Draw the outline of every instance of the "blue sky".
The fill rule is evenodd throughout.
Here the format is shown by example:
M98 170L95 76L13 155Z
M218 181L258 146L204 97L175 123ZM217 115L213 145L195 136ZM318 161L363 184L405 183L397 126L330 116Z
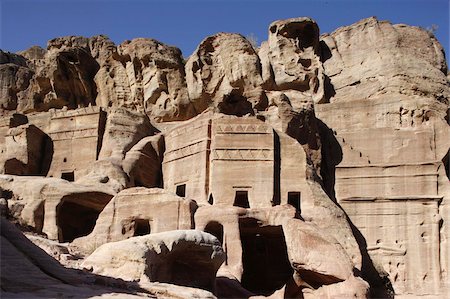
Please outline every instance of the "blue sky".
M267 31L270 23L275 20L301 16L310 16L318 22L321 32L331 32L340 26L349 25L361 19L375 15L381 20L388 20L394 23L403 23L427 28L434 24L438 26L436 35L448 54L449 44L449 0L355 0L351 1L341 0L336 1L330 0L303 1L297 0L208 0L153 0L115 0L111 1L101 0L0 0L0 48L12 52L23 50L33 45L46 46L46 41L57 36L74 35L92 36L99 34L106 34L117 44L136 37L151 37L165 43L179 47L185 57L189 56L204 38L218 32L237 32L245 36L252 35L260 42L267 39Z

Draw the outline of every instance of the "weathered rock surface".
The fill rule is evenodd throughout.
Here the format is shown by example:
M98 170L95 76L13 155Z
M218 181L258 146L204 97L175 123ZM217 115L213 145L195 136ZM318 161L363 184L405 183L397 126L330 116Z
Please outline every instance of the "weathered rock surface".
M194 228L193 215L197 207L196 203L192 200L184 199L164 190L165 189L136 187L124 190L117 194L104 208L100 214L93 230L88 236L76 239L72 245L79 247L81 251L89 253L101 245L107 243L126 239L135 236L180 229L189 229Z
M34 72L28 67L26 59L18 55L6 52L0 50L0 109L1 107L0 115L4 114L7 111L12 111L17 109L19 103L18 96L19 93L27 89Z
M0 294L2 298L51 298L61 296L84 298L179 298L187 296L191 298L216 298L213 294L205 290L160 283L145 283L127 282L121 279L98 275L66 268L27 239L17 228L2 217L0 226L1 230L1 264L0 278L2 286Z
M163 159L164 149L164 139L162 134L143 138L134 146L128 151L122 163L124 171L127 173L134 186L142 186L150 188L153 187L162 187L162 169L161 164Z
M0 172L4 172L5 174L22 175L46 175L50 166L49 164L51 160L52 142L48 135L47 135L34 125L25 124L9 129L7 134L5 137L4 151L0 159Z
M329 98L330 104L315 105L316 116L323 121L322 128L324 144L323 159L328 162L323 172L327 192L336 198L354 224L361 232L360 240L365 237L363 244L379 273L384 272L392 284L393 293L404 294L445 296L448 291L448 257L448 202L449 198L448 175L442 170L448 163L448 150L450 146L448 119L450 85L447 76L447 67L442 49L436 39L420 28L403 25L392 25L388 22L369 18L321 37L322 59L325 73L329 79L328 90L332 91ZM369 273L373 271L367 268L367 255L363 260L363 277L371 283L373 296L387 296L376 291L378 283ZM415 262L419 256L426 256L420 265Z
M100 188L71 183L61 179L51 178L14 176L0 175L0 187L7 196L9 208L13 215L21 224L32 227L35 231L45 233L48 238L62 242L72 241L77 236L87 235L93 229L99 213L111 199L113 195Z
M283 228L285 232L287 247L288 247L289 259L294 269L302 279L308 284L312 286L318 286L330 284L346 280L353 275L353 266L349 257L345 251L339 243L328 236L321 233L319 228L296 219L293 219L286 222Z
M147 136L152 135L155 131L148 118L145 114L124 109L125 108L118 108L110 111L106 124L100 153L99 154L99 159L106 159L106 158L119 161L123 160L125 153L133 147L138 141Z
M262 70L267 78L269 74L273 74L274 89L289 90L294 90L299 91L296 101L308 100L317 103L322 102L323 92L323 68L320 62L319 51L319 29L315 21L309 18L296 18L273 22L269 28L269 35L267 43L262 45L261 58L264 62L262 64L266 69Z
M185 64L179 50L151 39L136 39L117 46L105 36L85 37L70 36L50 40L47 51L36 46L17 54L0 52L0 164L0 173L46 175L53 178L0 176L0 199L2 215L60 242L72 242L68 247L86 253L107 242L123 240L124 244L140 243L156 233L180 229L198 229L213 234L222 245L226 260L218 273L218 296L301 297L305 298L423 296L448 297L450 193L449 172L450 127L448 121L450 86L445 56L437 40L422 29L369 18L320 37L318 25L310 17L275 21L269 26L268 39L257 50L242 35L221 33L205 38ZM179 282L194 279L171 264L166 278L171 275ZM150 279L143 267L139 272L127 267L129 277ZM161 284L155 294L162 294L174 286ZM190 297L199 296L199 290L182 288ZM145 256L141 254L140 265L146 265ZM207 288L212 289L212 279L208 278ZM113 263L110 255L105 264Z
M211 235L197 230L178 230L131 238L127 240L105 244L97 249L84 261L83 266L92 268L93 273L121 278L128 281L156 281L200 288L210 290L214 289L216 272L225 259L224 253L217 239Z
M423 29L400 24L393 25L386 21L379 21L375 18L368 18L352 25L340 28L331 34L327 34L321 37L321 42L322 57L325 73L330 78L335 94L330 100L344 102L367 99L366 100L395 93L402 99L407 100L419 97L423 99L430 98L440 101L447 102L449 97L446 60L442 47L436 39Z
M190 57L186 63L186 80L190 98L198 112L200 112L211 106L221 113L236 115L254 114L254 110L263 110L267 105L267 100L263 91L262 86L261 68L259 58L249 41L239 34L218 33L203 40L198 47Z

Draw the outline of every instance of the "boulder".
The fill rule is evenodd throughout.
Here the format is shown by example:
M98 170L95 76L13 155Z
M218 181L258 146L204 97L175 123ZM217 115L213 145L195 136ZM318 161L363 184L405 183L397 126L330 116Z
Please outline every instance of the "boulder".
M34 125L29 124L25 124L16 127L10 128L5 138L5 149L0 156L1 165L0 168L5 174L22 175L46 175L49 170L52 152L52 143L50 137Z
M185 79L183 59L179 49L175 47L171 47L152 39L137 38L131 41L127 41L118 46L118 52L124 57L126 57L126 69L130 86L130 92L135 102L140 102L144 107L148 115L160 121L178 120L182 120L190 118L196 114L194 108L190 102L188 96Z
M122 164L124 170L130 178L134 186L142 186L150 188L153 187L162 187L162 163L164 151L164 139L162 134L146 137L142 139L128 151Z
M210 290L214 289L216 272L225 259L224 253L217 239L211 235L197 230L178 230L135 237L121 241L104 244L93 252L83 263L83 267L92 269L93 273L120 278L129 281L155 281L200 288Z
M326 34L321 37L321 54L325 73L329 78L336 94L329 101L334 102L345 102L359 100L366 100L382 96L395 95L402 99L419 97L426 98L433 98L446 102L450 95L447 73L447 66L443 49L436 38L423 29L402 24L393 25L387 21L378 21L374 16L360 21L349 26L342 27L330 34Z
M267 44L263 43L260 53L265 81L270 83L269 74L273 74L273 85L269 88L279 90L294 90L299 91L298 96L294 99L300 102L305 99L315 103L320 103L323 99L323 81L324 83L323 69L320 59L319 34L319 29L315 21L309 18L303 17L277 21L270 24ZM293 107L296 108L296 102L293 102Z
M145 137L154 134L156 130L151 124L149 118L144 113L131 111L124 108L111 108L108 114L100 152L98 156L99 159L111 159L119 163L125 157L125 153L131 149L135 144Z
M1 233L1 266L0 277L2 285L0 294L2 298L56 298L61 296L81 298L156 298L212 298L216 298L211 292L199 289L162 283L145 283L127 282L121 279L94 274L87 272L64 267L44 251L29 240L11 223L2 216L0 225ZM207 266L211 265L219 258L215 257ZM204 259L208 258L203 255Z
M34 73L32 69L29 67L25 58L19 55L0 50L0 115L5 114L9 111L13 111L18 108L19 102L20 92L22 92L28 88L31 79Z
M292 266L302 280L314 287L345 281L353 274L353 265L350 258L343 248L335 239L323 232L315 225L296 219L291 219L286 221L283 227L285 234L289 257Z
M267 101L262 86L261 68L259 58L250 42L239 34L219 33L203 40L198 47L190 57L186 63L186 78L189 97L198 112L204 111L207 107L213 107L218 111L222 113L241 116L249 113L254 115L254 111L265 109L267 105Z

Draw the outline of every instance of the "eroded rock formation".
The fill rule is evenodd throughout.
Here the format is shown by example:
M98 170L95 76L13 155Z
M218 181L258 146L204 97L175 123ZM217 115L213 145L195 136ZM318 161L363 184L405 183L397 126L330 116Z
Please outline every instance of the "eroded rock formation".
M174 296L186 291L189 296L212 297L210 292L175 285L207 289L219 297L324 298L350 297L355 298L406 296L448 296L448 258L450 185L448 177L450 137L448 114L450 89L444 52L436 39L420 28L392 24L371 18L320 36L318 23L307 17L272 22L268 30L268 39L258 50L240 34L219 33L204 39L185 62L180 50L151 39L137 38L117 46L105 36L85 37L68 36L49 41L47 50L35 47L17 54L0 52L0 173L1 216L67 247L64 252L76 252L88 271L121 279L119 285L142 288L132 296L148 291L157 297ZM34 271L50 294L61 287L42 278L50 272L34 261ZM9 240L2 242L2 268L4 255L18 256L14 248L20 246ZM15 282L2 277L2 293L16 292ZM45 238L29 237L45 249L56 248L54 243L45 244ZM153 284L157 281L174 285Z

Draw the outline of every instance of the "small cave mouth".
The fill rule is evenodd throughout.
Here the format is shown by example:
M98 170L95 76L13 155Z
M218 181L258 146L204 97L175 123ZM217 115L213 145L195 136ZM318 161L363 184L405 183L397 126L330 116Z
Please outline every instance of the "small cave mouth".
M279 31L279 34L289 39L292 39L301 50L306 48L313 47L318 43L319 32L317 26L310 22L301 22L299 23L292 23L287 25Z
M261 226L259 222L253 218L241 218L239 221L240 236L242 244L242 252L243 272L241 284L246 289L258 295L268 296L284 286L288 280L292 277L294 271L289 261L286 243L282 227L280 226Z
M56 224L58 228L58 238L59 242L71 242L75 239L89 234L93 231L100 213L112 198L114 196L96 192L90 192L86 193L68 195L62 198L56 209Z
M61 204L58 209L57 214L57 224L59 229L58 238L60 242L72 242L75 238L88 235L93 230L100 212L88 207L72 202L66 201Z
M235 115L240 117L247 114L254 115L253 107L251 102L249 102L247 98L240 94L239 91L232 91L230 94L225 96L222 102L219 103L218 108L220 112L229 115Z

